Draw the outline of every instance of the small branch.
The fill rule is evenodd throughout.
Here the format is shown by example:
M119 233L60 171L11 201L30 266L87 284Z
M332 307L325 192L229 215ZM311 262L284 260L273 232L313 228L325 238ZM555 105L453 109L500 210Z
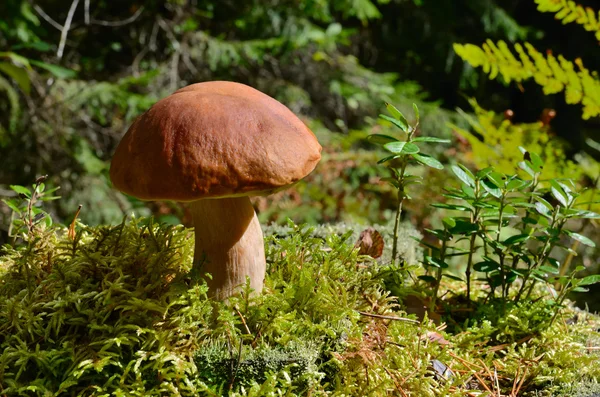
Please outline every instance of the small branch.
M118 27L123 26L129 24L133 22L140 16L144 9L144 6L140 6L133 15L126 19L118 21L109 21L93 19L91 20L91 24L99 25L103 26L112 27ZM90 0L86 0L87 3Z
M49 16L41 7L34 3L33 7L36 12L45 20L58 30L62 31L63 27L62 25L61 25Z
M243 324L248 335L252 335L252 334L242 314L239 310L237 306L237 304L234 308L241 320Z
M57 57L60 61L63 55L67 37L73 18L75 12L79 2L79 0L73 0L73 1L69 10L66 18L65 23L61 30L61 35L59 45L57 52Z
M384 319L400 321L408 322L418 324L420 324L420 322L416 320L405 318L393 316L381 315L359 311L358 312L359 314L370 317Z
M84 16L84 20L86 25L89 25L90 23L90 11L89 13L90 5L90 0L85 0L84 5L84 11L85 9Z

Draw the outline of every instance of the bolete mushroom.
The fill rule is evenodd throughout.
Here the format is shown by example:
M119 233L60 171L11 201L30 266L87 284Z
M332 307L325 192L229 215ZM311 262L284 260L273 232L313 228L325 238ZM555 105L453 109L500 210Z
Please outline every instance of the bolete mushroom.
M320 159L321 147L312 132L283 104L251 87L234 82L217 81L192 84L159 101L135 120L117 147L111 163L110 177L114 186L123 192L143 200L170 200L189 203L195 229L195 248L193 270L196 274L210 273L212 277L207 280L210 295L217 299L224 299L232 295L249 277L251 287L258 292L262 290L266 267L262 230L255 212L248 196L269 194L288 187L300 180L312 171Z

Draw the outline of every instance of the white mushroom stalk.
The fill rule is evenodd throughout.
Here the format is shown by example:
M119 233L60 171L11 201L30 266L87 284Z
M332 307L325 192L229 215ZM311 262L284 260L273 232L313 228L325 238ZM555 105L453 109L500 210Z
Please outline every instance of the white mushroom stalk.
M218 299L224 299L232 295L245 285L248 276L250 283L250 287L256 291L262 290L266 266L263 235L258 219L248 196L241 197L197 200L189 205L193 219L195 231L194 274L202 276L207 273L212 276L206 280L212 297Z

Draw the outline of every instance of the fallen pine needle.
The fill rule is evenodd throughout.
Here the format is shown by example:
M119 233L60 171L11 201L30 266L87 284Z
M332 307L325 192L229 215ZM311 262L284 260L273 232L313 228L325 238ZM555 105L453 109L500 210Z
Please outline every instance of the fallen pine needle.
M359 311L358 312L359 314L370 317L384 319L400 321L408 322L418 324L420 324L420 322L416 320L405 318L393 316L381 315Z

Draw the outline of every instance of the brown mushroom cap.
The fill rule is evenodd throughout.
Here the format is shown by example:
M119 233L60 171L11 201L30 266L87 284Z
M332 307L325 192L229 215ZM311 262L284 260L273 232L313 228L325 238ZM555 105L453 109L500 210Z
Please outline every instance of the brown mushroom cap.
M144 200L163 200L190 201L207 198L264 194L293 184L312 171L320 159L321 147L312 132L283 104L253 88L239 83L216 81L190 85L159 101L133 123L116 149L110 168L110 178L117 189Z

